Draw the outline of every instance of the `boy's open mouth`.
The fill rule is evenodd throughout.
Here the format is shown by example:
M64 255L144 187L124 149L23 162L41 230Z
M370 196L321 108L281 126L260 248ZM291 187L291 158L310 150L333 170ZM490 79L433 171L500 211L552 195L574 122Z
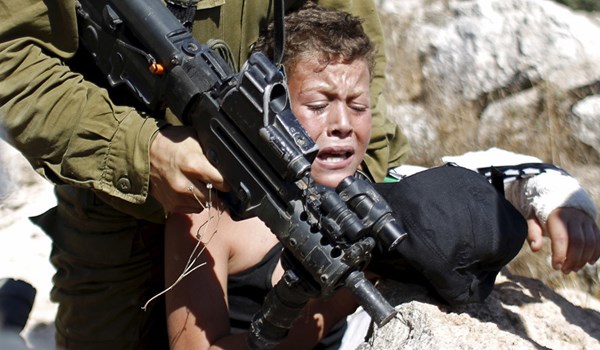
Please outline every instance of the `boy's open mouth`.
M353 149L345 148L341 148L337 149L331 148L325 148L318 153L317 158L321 163L328 164L333 164L343 162L352 157L354 153Z

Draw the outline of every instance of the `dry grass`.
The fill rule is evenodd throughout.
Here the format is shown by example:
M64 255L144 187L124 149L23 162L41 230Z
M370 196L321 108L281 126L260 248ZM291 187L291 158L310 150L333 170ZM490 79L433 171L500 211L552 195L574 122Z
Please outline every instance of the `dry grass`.
M588 265L576 273L571 273L566 275L559 271L552 269L550 259L550 252L549 241L546 241L543 249L537 253L533 253L527 245L524 245L517 257L508 264L507 268L512 274L530 277L538 279L553 289L575 289L583 291L595 297L600 299L600 277L599 270L597 265L592 266Z

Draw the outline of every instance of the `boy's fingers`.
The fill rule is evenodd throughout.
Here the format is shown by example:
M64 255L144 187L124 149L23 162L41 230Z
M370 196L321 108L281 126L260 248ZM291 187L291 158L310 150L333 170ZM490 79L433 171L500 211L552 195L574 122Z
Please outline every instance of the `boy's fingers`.
M528 233L527 240L532 251L535 252L539 251L543 245L543 230L539 223L539 222L536 218L532 218L527 220L528 228Z
M568 232L569 240L566 259L563 265L563 272L568 273L579 270L586 262L591 247L587 245L586 235L580 222L574 222L568 224Z
M552 261L552 265L554 269L564 271L562 272L567 272L565 265L565 261L567 257L567 250L568 252L571 237L570 237L564 222L559 216L554 216L552 212L548 219L547 225L548 235L551 241Z

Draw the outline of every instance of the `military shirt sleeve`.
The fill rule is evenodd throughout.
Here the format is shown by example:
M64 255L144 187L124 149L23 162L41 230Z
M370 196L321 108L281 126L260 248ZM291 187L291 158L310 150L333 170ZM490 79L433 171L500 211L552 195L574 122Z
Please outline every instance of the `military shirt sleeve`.
M106 91L86 81L78 74L72 72L60 59L69 57L77 49L77 38L74 1L0 0L4 12L0 16L0 118L12 144L21 151L37 171L53 182L71 184L97 190L133 203L143 203L149 192L149 146L162 122L141 115L132 108L116 106L110 100Z
M368 169L375 181L381 182L386 175L389 168L397 166L404 162L408 156L409 147L407 139L398 125L385 116L385 99L383 93L385 85L385 68L386 64L385 45L381 24L375 3L371 0L319 0L318 2L321 6L343 10L362 18L365 31L376 45L377 50L376 64L371 89L372 123L372 133L365 160Z

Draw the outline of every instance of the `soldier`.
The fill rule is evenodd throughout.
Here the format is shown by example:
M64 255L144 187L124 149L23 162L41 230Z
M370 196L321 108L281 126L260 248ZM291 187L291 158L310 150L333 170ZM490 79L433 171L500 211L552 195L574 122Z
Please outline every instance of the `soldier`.
M197 213L202 210L188 189L190 182L199 190L210 181L219 191L228 189L222 177L204 156L191 127L178 125L173 118L144 113L132 107L133 101L120 95L118 91L102 89L104 79L98 79L92 59L79 47L76 14L76 0L0 0L0 112L2 123L9 135L9 142L22 152L37 172L56 184L57 206L36 220L54 240L51 260L57 270L51 297L59 306L56 321L56 341L60 348L115 349L160 348L167 346L163 304L154 302L145 313L139 309L149 297L161 289L163 284L163 236L165 212ZM169 1L171 7L191 15L192 31L199 41L227 48L232 66L238 67L245 61L260 32L272 17L272 0L201 0L197 1ZM398 128L380 113L374 113L370 147L365 161L371 174L377 179L382 179L388 167L399 164L407 152L406 142ZM363 18L368 33L380 48L371 89L371 102L374 111L382 108L381 94L385 61L380 23L373 0L348 1L320 0L319 4L347 10ZM297 8L305 1L285 1L288 12Z

